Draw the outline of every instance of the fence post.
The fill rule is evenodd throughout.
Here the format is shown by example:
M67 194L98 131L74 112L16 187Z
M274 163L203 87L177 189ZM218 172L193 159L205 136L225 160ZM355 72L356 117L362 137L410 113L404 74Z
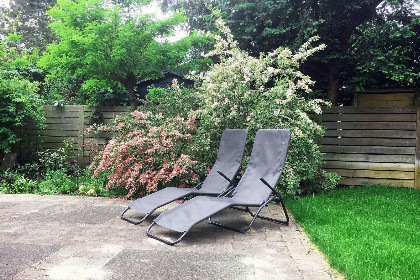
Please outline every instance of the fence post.
M417 92L415 104L416 106L416 141L415 162L415 177L414 188L419 189L420 189L420 96Z
M79 127L78 133L79 143L77 148L79 153L78 160L79 166L85 166L84 157L84 130L85 126L84 115L84 107L85 106L81 105L79 106L78 107L78 129Z

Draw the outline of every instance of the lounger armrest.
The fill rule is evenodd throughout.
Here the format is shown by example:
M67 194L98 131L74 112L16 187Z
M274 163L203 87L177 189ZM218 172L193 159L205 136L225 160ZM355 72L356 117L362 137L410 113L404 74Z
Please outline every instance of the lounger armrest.
M222 177L228 181L229 181L232 186L236 186L237 185L222 172L221 171L217 171Z
M204 176L201 174L194 168L190 166L187 168L193 172L193 173L197 174L200 178L200 180L201 182L205 180L205 176Z
M279 197L280 197L280 194L271 186L270 185L265 179L261 177L260 179L265 185L271 189L273 193Z

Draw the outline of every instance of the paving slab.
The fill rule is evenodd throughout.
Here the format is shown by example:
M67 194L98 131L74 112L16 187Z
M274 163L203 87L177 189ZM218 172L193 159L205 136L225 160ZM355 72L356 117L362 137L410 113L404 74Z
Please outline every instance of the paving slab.
M27 280L89 280L102 279L106 280L125 279L223 279L341 279L342 277L332 270L320 252L311 244L301 228L292 221L288 226L257 220L247 234L241 234L210 225L205 222L198 224L177 246L169 246L147 237L146 230L152 220L164 210L175 207L177 203L172 203L159 210L141 225L132 225L120 219L119 215L129 203L125 200L91 197L67 196L12 195L0 194L0 279ZM233 210L227 210L215 217L215 220L239 226L244 225L251 219L247 213ZM271 205L263 210L262 215L283 218L281 208L276 205ZM162 234L169 238L176 238L178 233L170 232L164 228L156 227L155 233ZM135 213L127 214L139 218Z
M46 246L30 244L12 243L6 243L0 242L0 279L8 279L14 275L25 269L26 267L31 265L44 259L48 256L57 251L61 247L57 246Z

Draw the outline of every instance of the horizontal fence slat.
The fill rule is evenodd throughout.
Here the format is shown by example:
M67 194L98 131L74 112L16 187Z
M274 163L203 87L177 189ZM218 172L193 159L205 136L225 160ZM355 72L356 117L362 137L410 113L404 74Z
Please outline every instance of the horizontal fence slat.
M322 114L322 118L321 118L323 122L330 121L346 121L375 122L383 122L387 121L402 122L416 122L416 114Z
M35 138L40 140L44 143L58 143L63 144L63 141L74 141L75 144L80 144L81 142L81 138L77 138L69 136L68 137L64 136L44 136L44 135Z
M44 116L47 118L77 118L80 116L80 112L76 111L65 111L59 112L61 111L56 112L50 111L49 112L45 112Z
M100 112L128 112L130 111L130 107L128 106L107 106L93 107L83 106L83 111L86 112L90 112L95 109L96 110Z
M346 137L358 137L379 138L406 138L415 139L415 131L407 131L401 130L397 131L393 130L327 130L325 136L330 137L339 137L337 136Z
M402 180L382 179L362 178L342 178L339 183L340 184L353 186L354 185L373 184L390 186L401 187L413 187L414 185L414 180Z
M401 163L407 163L414 164L414 157L410 155L383 155L361 154L345 154L325 153L324 156L324 160L348 161L349 162L368 162Z
M53 142L49 143L43 143L41 144L41 148L45 150L46 149L52 150L56 150L60 148L64 148L64 144L61 142ZM76 142L75 144L77 144Z
M392 171L386 171L364 170L359 170L339 169L326 169L327 172L334 172L341 176L345 177L356 178L372 178L395 179L403 179L414 180L414 172L408 172L398 171L400 172Z
M336 145L359 146L370 146L377 145L375 146L398 147L415 147L415 138L409 139L400 139L392 138L394 139L380 138L346 138L328 137L324 137L320 140L322 145Z
M63 112L77 112L80 110L81 106L82 105L66 105L62 107L55 106L49 105L45 105L44 108L44 112L47 113L55 113L59 114Z
M365 129L372 130L380 129L378 130L416 130L416 122L323 122L322 124L328 129L344 129L361 130Z
M326 145L322 145L321 148L321 152L326 153L343 153L341 154L352 153L360 154L364 153L369 154L404 155L415 155L415 147L394 147L372 146L342 146Z
M63 136L76 137L80 137L79 132L78 130L40 130L42 131L36 130L27 130L25 131L20 131L16 132L19 133L21 135L32 136L36 136L40 135L45 136Z
M103 138L105 139L110 138L114 135L110 132L102 132L98 134L96 134L92 132L88 133L83 136L86 138Z
M79 125L75 123L65 124L58 124L52 123L54 124L46 124L44 130L67 130L71 131L72 130L76 131L79 130Z
M101 112L101 117L105 119L115 118L117 116L122 114L124 112Z
M323 107L322 110L324 114L338 113L357 114L412 114L416 114L416 109L414 106L408 107L391 107L387 108L367 107L342 106L332 106L331 108Z
M366 162L354 162L334 161L325 161L323 164L324 168L331 169L348 169L371 170L377 170L400 171L409 171L414 172L415 168L415 164L397 163L388 163Z

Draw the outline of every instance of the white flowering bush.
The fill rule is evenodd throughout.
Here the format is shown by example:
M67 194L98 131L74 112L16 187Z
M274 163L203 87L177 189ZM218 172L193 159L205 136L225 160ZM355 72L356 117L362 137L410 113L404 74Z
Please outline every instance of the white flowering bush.
M261 54L258 58L252 57L238 48L229 29L220 18L216 22L222 34L215 37L216 41L215 50L207 55L218 57L219 63L213 65L203 78L197 89L201 100L200 111L200 126L195 141L195 151L198 161L210 165L216 156L218 141L223 130L229 128L244 128L248 130L249 136L248 155L257 130L261 129L276 128L290 129L292 135L287 162L278 188L283 192L294 195L307 191L313 191L321 189L332 189L337 183L339 176L333 173L326 173L322 168L322 155L319 149L318 140L324 135L324 128L309 117L307 113L321 114L321 105L327 105L323 100L308 100L304 98L303 93L309 93L313 83L310 78L299 71L299 67L309 56L326 47L322 44L316 47L310 47L318 38L314 37L302 46L296 54L286 48L279 48L268 54Z

